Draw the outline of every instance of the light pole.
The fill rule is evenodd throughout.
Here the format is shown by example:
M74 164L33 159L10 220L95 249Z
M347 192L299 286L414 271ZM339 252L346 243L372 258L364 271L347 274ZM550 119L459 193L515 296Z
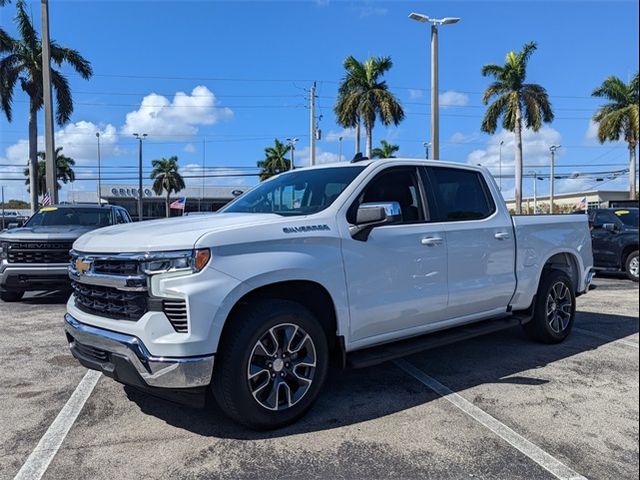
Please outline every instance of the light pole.
M291 153L290 166L290 170L292 170L295 168L294 165L294 158L295 144L300 140L297 138L288 138L286 139L290 148Z
M97 150L98 172L98 204L101 205L101 162L100 141L100 133L96 131L97 145Z
M537 180L538 180L536 171L530 171L529 174L532 175L533 181L533 194L534 210L534 214L538 213L537 212Z
M142 144L143 140L147 137L147 133L139 134L134 132L134 136L139 142L139 162L138 197L138 217L139 221L143 221L143 202L142 179Z
M53 205L58 203L57 176L57 166L54 139L54 130L50 57L49 13L48 0L41 0L42 30L42 47L41 51L42 67L42 92L43 96L45 137L46 191L48 191ZM37 173L37 160L35 160L35 167Z
M342 144L343 138L341 135L338 139L339 143L339 161L342 161Z
M431 143L429 142L425 142L424 141L423 146L425 149L425 159L429 160L429 148L431 145Z
M550 204L549 213L553 215L554 209L554 181L555 157L555 153L562 145L553 145L549 147L551 153L550 174Z
M501 140L499 146L499 188L500 192L502 189L501 185L502 181L502 147L504 143L504 140Z
M4 185L0 186L1 191L1 195L2 211L1 210L2 216L2 226L1 230L5 230L5 206L4 189Z
M461 19L454 17L447 17L440 19L430 18L423 14L412 12L408 17L422 23L431 23L431 131L432 153L433 159L439 160L439 109L438 86L438 26L457 23Z

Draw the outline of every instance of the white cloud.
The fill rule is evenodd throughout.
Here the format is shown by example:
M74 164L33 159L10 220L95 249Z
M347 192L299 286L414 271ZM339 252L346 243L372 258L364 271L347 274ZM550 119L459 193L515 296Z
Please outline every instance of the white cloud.
M585 139L590 140L597 140L597 134L599 126L600 125L592 120L589 120L589 124L585 133Z
M355 139L355 129L346 129L346 128L338 132L331 130L325 135L325 141L330 142L338 142L341 136L343 140L348 139Z
M183 92L177 92L172 101L161 95L152 93L144 97L139 110L127 113L125 124L122 128L122 134L146 133L150 136L156 135L181 137L195 135L198 131L198 125L210 125L233 116L232 110L226 107L220 107L216 106L218 102L214 94L206 86L196 86L189 95Z
M182 149L186 152L189 153L193 153L195 152L195 148L193 144L189 143Z
M469 97L467 94L451 90L443 92L439 96L439 102L441 107L445 108L449 106L464 106L468 105L469 101Z
M409 98L412 100L420 99L423 98L424 94L422 90L418 89L410 89L408 90L409 94Z
M307 146L303 148L297 148L295 151L295 167L310 166L310 148ZM316 148L316 164L334 163L339 161L339 157L338 153L324 151L320 148ZM343 161L344 159L344 153L343 155Z
M498 174L500 159L500 149L502 153L502 174L514 174L515 152L515 138L514 133L502 130L489 138L486 148L472 151L467 158L467 162L471 164L479 164L490 169L494 174ZM524 129L522 137L524 173L536 166L547 166L550 162L549 146L561 143L561 136L559 132L549 127L543 127L537 133L529 129ZM557 157L562 155L561 149L556 153ZM499 143L504 142L501 150Z
M456 132L449 138L449 143L456 144L469 143L479 138L479 134L477 133L466 134L462 132Z

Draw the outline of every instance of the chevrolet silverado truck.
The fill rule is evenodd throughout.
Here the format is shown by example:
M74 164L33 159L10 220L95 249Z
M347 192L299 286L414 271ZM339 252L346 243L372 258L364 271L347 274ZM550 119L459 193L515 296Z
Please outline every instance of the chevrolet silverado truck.
M30 218L23 227L9 229L0 233L0 298L5 302L19 301L26 291L61 289L69 289L68 268L71 248L74 241L83 234L94 229L119 223L127 223L131 221L128 212L122 207L106 205L61 205L43 207Z
M510 216L491 174L484 168L455 163L389 159L315 166L280 174L244 193L216 214L115 226L84 234L74 243L69 271L74 291L68 302L64 325L71 351L81 364L125 384L192 405L200 405L209 391L227 416L253 429L274 429L295 421L311 407L321 388L330 364L346 367L368 366L429 348L520 324L532 339L548 343L562 342L570 333L574 320L577 296L588 291L592 276L591 239L586 215Z

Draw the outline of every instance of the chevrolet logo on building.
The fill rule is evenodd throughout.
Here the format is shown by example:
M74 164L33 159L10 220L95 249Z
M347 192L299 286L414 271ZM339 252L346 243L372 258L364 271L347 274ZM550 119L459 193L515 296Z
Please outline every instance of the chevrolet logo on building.
M90 269L91 265L91 261L88 261L81 258L77 258L74 263L75 269L79 274L83 274L87 272Z

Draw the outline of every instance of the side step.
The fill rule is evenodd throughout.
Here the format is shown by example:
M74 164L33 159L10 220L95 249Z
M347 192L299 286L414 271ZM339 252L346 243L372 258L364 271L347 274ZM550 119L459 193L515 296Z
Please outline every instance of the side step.
M346 360L346 368L362 368L376 365L391 360L423 351L435 348L495 332L526 323L527 317L522 315L514 315L509 317L492 320L487 320L411 338L347 353Z

